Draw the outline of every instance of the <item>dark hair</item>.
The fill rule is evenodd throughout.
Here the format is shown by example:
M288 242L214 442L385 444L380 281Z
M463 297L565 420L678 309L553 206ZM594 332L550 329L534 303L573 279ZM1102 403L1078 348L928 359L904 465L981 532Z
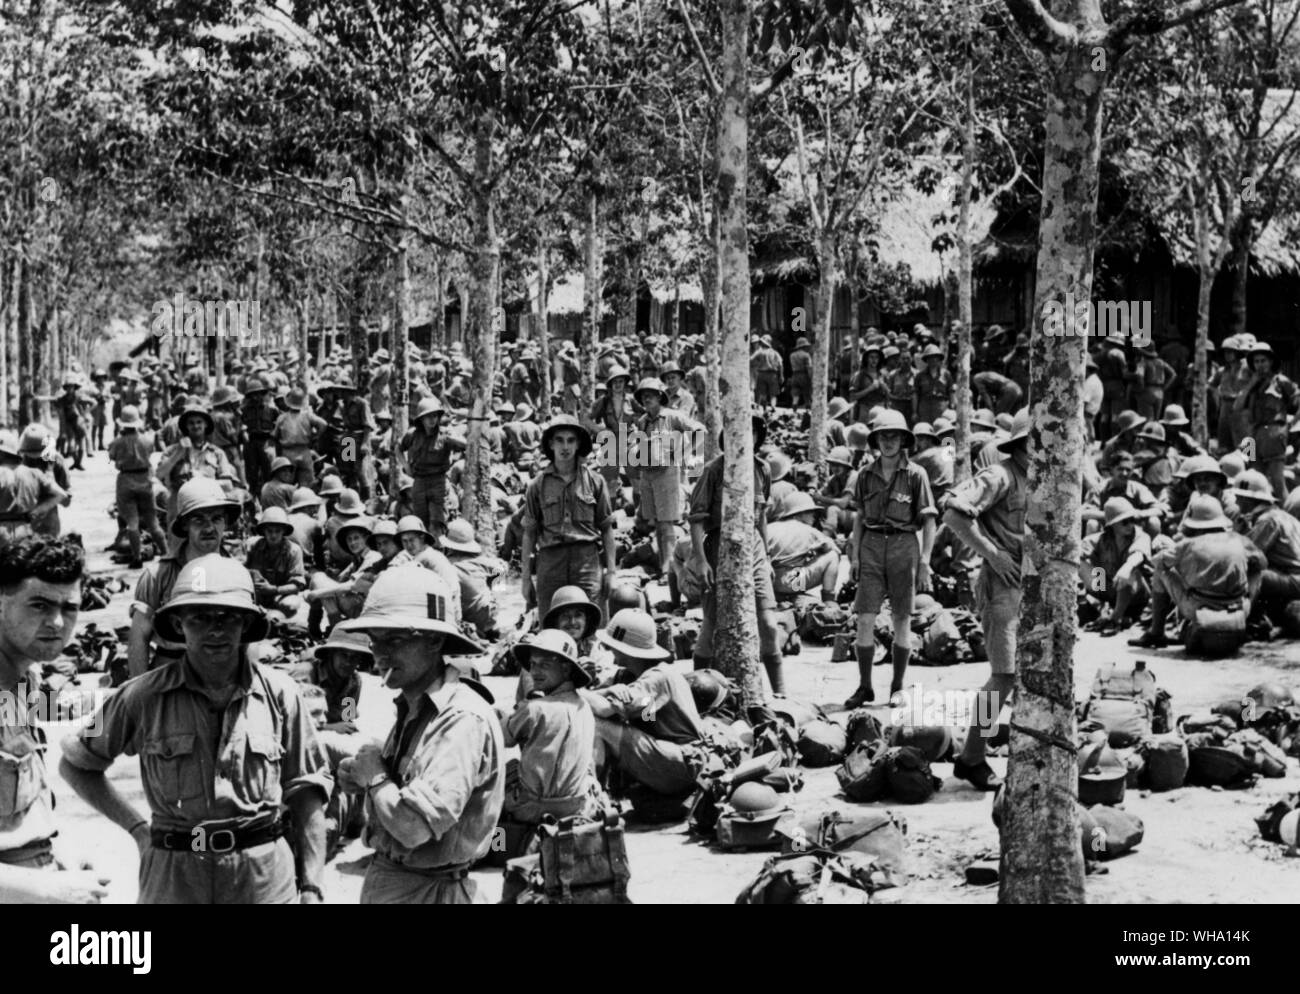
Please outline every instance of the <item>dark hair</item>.
M80 581L86 578L85 565L85 552L79 534L70 534L61 538L42 536L27 537L0 548L0 589L13 589L30 577L36 577L46 582L62 584Z

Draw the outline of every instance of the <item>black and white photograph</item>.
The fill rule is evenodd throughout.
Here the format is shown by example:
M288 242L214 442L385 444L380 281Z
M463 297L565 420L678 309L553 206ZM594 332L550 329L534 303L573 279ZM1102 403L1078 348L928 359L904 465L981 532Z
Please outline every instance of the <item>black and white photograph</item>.
M1289 948L1280 931L1253 931L1244 906L1296 904L1300 888L1300 0L0 0L0 905L63 905L22 956L37 968L111 966L127 981L186 951L162 905L1117 905L1083 944L1098 968L1248 969ZM1001 908L920 935L899 924L897 955L939 950L973 966L1014 922ZM291 912L285 935L324 936Z

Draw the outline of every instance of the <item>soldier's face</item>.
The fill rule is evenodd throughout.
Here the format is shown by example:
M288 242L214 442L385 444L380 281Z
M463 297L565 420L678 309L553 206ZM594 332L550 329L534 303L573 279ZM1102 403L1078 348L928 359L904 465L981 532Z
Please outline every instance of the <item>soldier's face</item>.
M551 442L551 450L556 462L567 462L576 458L579 443L577 433L573 431L559 430L552 435Z
M273 548L279 548L284 541L288 533L287 529L276 526L269 526L262 529L262 534L269 547Z
M399 550L399 546L396 540L390 536L381 536L375 540L377 550L384 558L390 558L396 555Z
M670 392L676 391L681 385L683 381L679 374L671 373L666 375L665 380L665 385Z
M555 627L569 635L576 643L582 639L586 631L586 616L580 608L570 607L562 610L555 621Z
M81 599L81 585L79 581L68 583L51 583L36 577L29 577L10 588L0 588L0 644L12 658L42 662L54 661L70 641L77 622Z
M224 511L217 509L192 512L186 519L187 538L192 549L199 555L210 554L218 551L227 527L227 518Z
M541 651L535 651L530 654L530 663L529 672L535 688L547 694L558 687L568 679L569 663L564 659L552 653Z
M187 435L194 441L199 441L206 435L207 427L206 420L200 415L194 414L185 418L185 430Z
M372 630L371 635L376 670L387 688L398 690L417 690L429 686L442 670L444 665L441 658L442 635L438 633L382 629Z
M901 432L891 430L878 432L875 437L877 446L882 455L886 457L893 457L898 455L902 447L903 437Z
M1112 467L1112 480L1117 483L1123 483L1127 481L1132 473L1132 466L1127 463L1121 462L1117 462Z
M228 608L193 606L179 610L179 622L189 652L210 655L224 655L237 650L246 628L252 624L252 616L246 612Z
M1192 476L1189 481L1194 492L1204 495L1219 497L1223 488L1221 480L1216 474L1208 473L1197 473Z
M360 531L355 529L348 532L345 539L346 547L349 553L354 556L361 556L367 547L366 535Z
M1262 374L1266 374L1271 371L1272 363L1271 357L1265 354L1251 356L1251 365L1253 370L1257 373Z

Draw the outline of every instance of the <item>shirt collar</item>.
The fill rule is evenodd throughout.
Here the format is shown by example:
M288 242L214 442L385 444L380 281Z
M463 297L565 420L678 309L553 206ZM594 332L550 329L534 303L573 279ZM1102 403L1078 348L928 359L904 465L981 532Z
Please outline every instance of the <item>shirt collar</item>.
M178 663L164 668L161 690L167 691L183 686L192 691L202 694L207 692L186 653ZM235 676L236 698L248 694L257 697L264 697L266 692L259 681L253 681L252 664L248 658L246 648L240 648L240 660Z

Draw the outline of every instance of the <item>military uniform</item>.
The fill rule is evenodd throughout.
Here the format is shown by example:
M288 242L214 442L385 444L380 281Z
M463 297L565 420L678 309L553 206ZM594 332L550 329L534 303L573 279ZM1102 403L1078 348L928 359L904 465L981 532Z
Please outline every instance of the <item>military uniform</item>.
M41 504L51 499L63 501L68 495L46 471L24 465L0 468L0 546L35 534L33 512Z
M475 885L467 876L469 866L487 854L504 804L504 746L499 720L489 704L477 692L459 681L456 669L449 667L442 688L425 693L413 710L402 696L396 701L397 719L381 751L384 765L401 793L401 802L420 815L433 835L419 846L407 847L390 834L374 814L372 797L366 795L367 829L364 842L375 851L359 897L362 904L474 904Z
M333 786L326 758L292 677L243 658L234 693L225 708L216 708L185 655L177 665L163 667L127 682L107 702L86 730L64 741L64 755L76 768L104 772L119 755L140 755L142 789L152 814L153 845L141 859L139 904L290 904L298 900L294 856L279 827L281 805L301 790L318 790L327 802ZM266 841L233 850L235 833L259 833Z
M293 584L301 591L306 589L308 583L306 574L303 551L292 538L286 537L277 549L273 549L264 537L259 536L250 544L244 564L250 572L257 572L272 588ZM263 588L257 590L257 601L262 607L275 610L291 617L301 608L303 601L298 594L283 595Z
M1267 477L1272 485L1275 498L1280 502L1285 500L1287 493L1284 476L1285 457L1287 444L1287 425L1290 418L1300 412L1300 394L1295 383L1281 373L1273 373L1267 380L1257 383L1246 397L1239 397L1235 403L1248 412L1250 432L1255 444L1254 459L1255 467Z
M751 358L750 362L755 392L756 403L760 406L770 406L775 404L781 389L783 380L783 366L780 354L769 346L761 346Z
M695 782L695 752L691 747L706 735L686 677L665 662L647 669L632 683L617 687L606 697L621 719L596 718L596 731L601 753L612 754L622 772L655 792L669 796L682 796L690 792Z
M35 869L56 869L51 840L57 833L53 815L54 799L49 783L44 757L47 746L44 731L39 725L28 723L26 695L36 688L22 677L14 684L0 687L0 691L15 695L16 707L0 708L0 864ZM38 670L31 670L25 677L38 677Z
M854 609L858 613L876 614L887 596L894 614L910 614L920 562L920 544L918 536L927 518L937 514L927 475L921 466L902 458L891 479L884 479L879 459L858 473L853 500L863 538L858 551L858 585Z
M595 740L595 719L590 707L569 682L565 683L543 697L521 701L516 709L504 722L504 746L519 746L521 751L516 777L508 784L503 810L515 821L536 824L546 815L562 818L584 813L592 792L592 763Z
M326 423L304 406L303 410L282 412L276 422L271 435L281 454L295 465L295 481L298 486L313 487L316 481L312 448L314 437L326 427Z
M270 467L273 456L272 438L280 412L271 401L269 392L247 396L243 400L242 419L247 435L244 460L248 486L256 493L270 477Z
M916 421L932 424L949 407L952 394L952 385L950 375L941 367L936 375L931 375L928 368L915 375L914 390L917 408Z
M157 555L163 554L167 548L166 538L158 523L154 495L154 478L150 458L154 448L154 437L151 432L123 431L109 444L108 457L118 470L115 487L117 511L129 532L135 532L132 552L135 558L139 558L138 537L141 527L151 535Z
M801 407L811 402L812 394L812 359L809 349L801 346L796 348L790 353L789 360L791 369L790 386L791 403L796 408Z
M455 454L464 450L465 442L446 433L441 426L435 435L429 436L419 424L407 431L399 446L406 454L408 469L412 478L411 503L413 511L434 535L446 530L448 494L447 475Z
M579 586L592 602L601 601L601 554L604 529L613 516L606 479L579 461L572 479L567 481L549 464L531 480L525 492L523 526L534 533L533 556L536 570L535 587L539 618L547 613L554 591L565 585Z

